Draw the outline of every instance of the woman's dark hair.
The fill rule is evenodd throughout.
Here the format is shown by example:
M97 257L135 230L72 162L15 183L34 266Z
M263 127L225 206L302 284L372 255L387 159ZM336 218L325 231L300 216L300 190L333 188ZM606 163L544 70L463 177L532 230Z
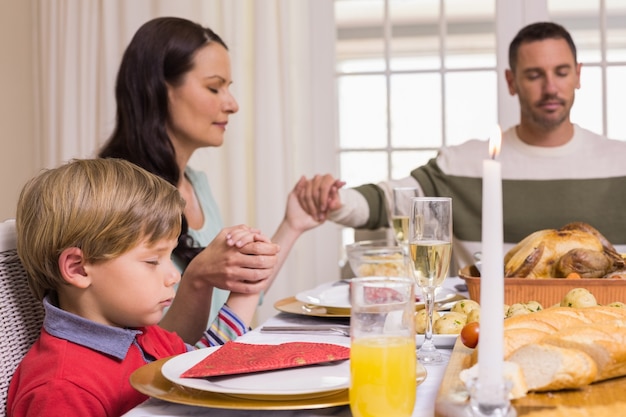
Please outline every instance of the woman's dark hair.
M138 29L124 53L117 76L115 91L117 107L115 128L112 134L99 153L99 157L125 159L137 165L177 186L181 175L176 159L175 151L166 130L169 114L167 84L174 86L180 85L185 74L192 69L195 53L201 48L211 42L216 42L228 49L222 39L210 29L185 19L173 17L161 17L149 21ZM188 224L183 214L181 235L174 254L186 264L203 248L197 247L188 232Z
M570 33L562 26L553 22L539 22L528 25L521 29L512 41L509 47L509 67L514 72L516 68L518 51L521 44L549 39L565 39L574 57L574 62L577 62L577 56L576 47Z

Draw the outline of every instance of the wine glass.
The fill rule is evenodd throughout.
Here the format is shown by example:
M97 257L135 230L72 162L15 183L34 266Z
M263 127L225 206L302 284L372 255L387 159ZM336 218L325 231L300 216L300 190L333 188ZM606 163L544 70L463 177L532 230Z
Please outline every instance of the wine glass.
M390 221L394 234L395 239L398 245L406 249L408 248L409 220L409 216L411 209L412 198L419 197L419 189L414 187L396 187L392 189L393 197L393 204L390 210Z
M452 233L452 205L451 198L443 197L418 197L412 199L409 233L409 254L414 278L417 284L421 288L425 301L425 306L427 314L427 323L423 345L418 349L418 359L423 363L428 364L444 362L444 353L436 349L432 339L433 319L435 291L440 287L448 274L451 257Z

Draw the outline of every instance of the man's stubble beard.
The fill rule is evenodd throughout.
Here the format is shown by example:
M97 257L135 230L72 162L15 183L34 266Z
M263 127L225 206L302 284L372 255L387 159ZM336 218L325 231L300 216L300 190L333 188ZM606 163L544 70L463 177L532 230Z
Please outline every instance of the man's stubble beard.
M529 106L526 100L521 106L522 112L526 117L529 120L535 125L547 131L557 128L569 119L570 114L574 101L573 97L571 103L567 103L567 101L560 99L558 100L565 101L562 106L563 111L561 115L556 118L545 117L538 111L534 111L534 107ZM539 103L552 97L543 97Z

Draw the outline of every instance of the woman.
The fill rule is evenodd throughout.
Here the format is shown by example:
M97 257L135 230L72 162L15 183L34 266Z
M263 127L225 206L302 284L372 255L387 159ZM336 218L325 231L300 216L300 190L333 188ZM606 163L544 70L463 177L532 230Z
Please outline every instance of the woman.
M222 220L205 175L188 166L189 159L197 148L222 145L229 116L238 111L238 105L228 88L232 82L228 50L221 38L211 30L182 18L164 17L146 22L136 33L124 53L118 74L116 87L117 117L114 132L100 152L100 156L126 159L167 180L178 188L186 202L183 221L183 230L174 254L183 276L174 302L161 323L164 328L175 331L188 343L195 343L202 334L208 319L212 326L204 335L204 344L221 344L242 334L249 327L260 298L260 293L271 285L295 240L305 231L320 224L301 209L294 192L290 193L285 217L271 241L257 230L244 225L222 229Z

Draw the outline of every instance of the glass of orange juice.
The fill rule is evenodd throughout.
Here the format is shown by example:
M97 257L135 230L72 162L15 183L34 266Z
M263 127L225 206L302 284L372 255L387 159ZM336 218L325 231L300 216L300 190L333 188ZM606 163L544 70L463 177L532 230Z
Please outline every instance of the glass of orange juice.
M350 369L351 375L349 395L351 412L354 417L374 417L383 416L408 417L412 415L415 402L417 384L416 379L415 331L414 320L415 310L414 283L412 279L399 277L366 277L351 279L351 317L350 321L351 335Z

